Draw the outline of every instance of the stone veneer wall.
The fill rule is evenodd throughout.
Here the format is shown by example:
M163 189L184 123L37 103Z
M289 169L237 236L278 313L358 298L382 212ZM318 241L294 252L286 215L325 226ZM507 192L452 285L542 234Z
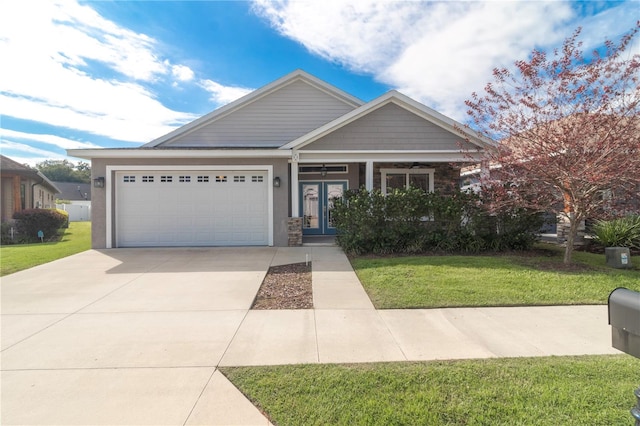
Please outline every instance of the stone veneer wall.
M567 217L563 215L558 215L557 220L557 242L560 244L565 244L567 240L567 236L569 232L570 228L570 223ZM579 246L583 246L585 243L585 221L582 221L578 226L578 231L574 241L574 247Z
M296 218L290 217L287 224L288 236L288 246L293 247L302 246L302 218L300 217Z

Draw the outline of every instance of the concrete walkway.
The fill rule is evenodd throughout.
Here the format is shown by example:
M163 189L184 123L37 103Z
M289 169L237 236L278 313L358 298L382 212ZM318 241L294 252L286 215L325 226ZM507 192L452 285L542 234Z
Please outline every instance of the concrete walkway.
M611 348L606 306L436 309L428 310L375 310L343 253L335 247L306 247L298 248L244 248L120 249L86 252L2 278L1 373L2 396L0 417L3 424L269 424L266 418L216 369L220 366L393 361L619 353ZM306 261L313 261L314 310L252 311L248 309L269 266Z

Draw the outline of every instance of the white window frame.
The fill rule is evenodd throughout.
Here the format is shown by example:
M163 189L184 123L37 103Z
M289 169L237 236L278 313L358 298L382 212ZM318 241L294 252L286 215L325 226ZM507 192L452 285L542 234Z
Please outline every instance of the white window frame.
M409 176L413 174L424 175L428 175L429 183L428 181L429 188L429 192L434 192L434 179L435 169L413 169L409 168L401 169L388 168L380 169L381 175L381 190L383 194L387 195L386 179L388 174L405 174L405 188L408 189L410 181Z

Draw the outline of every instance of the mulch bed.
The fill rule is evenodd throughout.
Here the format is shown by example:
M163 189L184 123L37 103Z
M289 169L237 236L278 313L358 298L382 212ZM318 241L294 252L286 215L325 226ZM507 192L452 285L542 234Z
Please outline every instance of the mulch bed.
M312 309L313 305L311 271L311 263L306 264L300 263L270 267L262 283L252 307L252 309L272 310L277 309Z

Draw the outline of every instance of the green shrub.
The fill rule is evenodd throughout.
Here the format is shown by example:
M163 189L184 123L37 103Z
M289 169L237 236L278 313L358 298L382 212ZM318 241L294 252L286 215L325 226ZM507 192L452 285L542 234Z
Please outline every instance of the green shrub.
M46 240L53 240L57 238L59 229L68 226L68 215L60 211L52 209L28 209L18 212L16 212L13 217L16 221L15 225L21 241L26 242L30 242L39 241L38 232L42 231Z
M379 191L360 190L347 192L343 200L336 200L332 216L338 231L337 243L347 252L356 254L373 253L379 254L400 253L415 253L431 251L446 252L478 252L489 249L500 250L527 249L537 240L537 231L542 223L539 215L534 215L523 210L505 211L490 215L482 204L480 197L474 193L456 192L452 194L426 193L419 189L412 188L407 190L395 190L385 196Z
M543 215L521 208L515 209L504 209L491 218L495 227L495 233L486 236L489 247L495 251L518 250L529 250L538 239L538 230L543 226L544 222Z
M596 221L592 228L594 235L594 241L606 247L627 247L640 249L640 215L631 215L625 217L607 221L603 220Z
M0 225L0 244L4 245L15 244L19 242L18 238L17 231L14 224L9 222L2 222ZM13 227L13 232L11 231Z
M62 228L69 228L69 214L67 211L59 209L55 209L56 211L64 216L65 216L65 222Z

